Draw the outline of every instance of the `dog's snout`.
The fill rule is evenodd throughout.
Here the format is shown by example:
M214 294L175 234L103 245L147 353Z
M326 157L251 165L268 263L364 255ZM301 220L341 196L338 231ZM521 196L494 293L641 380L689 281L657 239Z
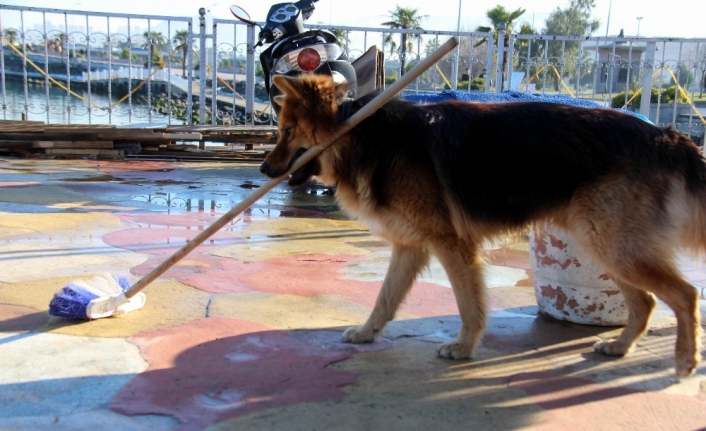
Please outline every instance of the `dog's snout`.
M260 170L261 173L267 175L268 172L270 168L269 164L267 162L263 162L260 166L259 170Z

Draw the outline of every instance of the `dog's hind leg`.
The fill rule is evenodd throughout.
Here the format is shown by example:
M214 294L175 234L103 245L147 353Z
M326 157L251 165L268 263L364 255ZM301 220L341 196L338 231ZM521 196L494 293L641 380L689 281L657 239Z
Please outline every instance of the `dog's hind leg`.
M470 358L481 337L486 325L486 291L483 276L483 262L474 246L458 241L453 245L445 243L434 251L444 267L452 286L459 310L462 323L456 342L444 344L438 350L439 356L451 359L463 359Z
M429 262L429 255L427 250L420 248L410 247L397 244L393 244L393 248L391 260L374 308L366 323L361 327L352 327L344 331L342 338L344 342L357 343L363 343L372 342L382 331L388 322L393 319L398 308L411 288L416 277Z
M673 262L667 258L671 253L649 237L643 237L641 247L637 247L633 242L623 242L612 240L596 241L592 243L603 243L599 253L594 249L591 254L611 275L623 292L629 309L629 321L621 336L614 342L597 344L596 351L611 355L622 355L628 352L634 342L644 330L654 300L646 299L649 291L665 302L675 313L677 320L677 337L675 353L677 375L683 377L693 373L700 358L700 316L697 290L683 279ZM607 235L602 238L616 238L616 235ZM637 288L647 292L636 293Z
M639 289L619 279L613 278L613 280L620 289L624 297L629 314L627 325L617 339L612 341L599 342L593 347L597 352L612 356L622 356L628 353L632 348L634 344L645 332L647 328L651 314L656 305L656 301L651 293Z
M652 292L669 306L675 313L677 320L677 338L675 350L676 372L678 376L684 377L693 373L699 361L701 355L700 348L700 317L698 295L697 290L691 285L682 279L677 270L671 267L659 266L647 264L643 265L634 265L635 270L628 274L618 275L635 285L639 285Z
M687 376L693 372L700 359L700 316L697 290L683 279L674 261L674 251L685 236L681 230L688 221L689 205L682 182L664 175L652 175L647 182L626 176L617 175L585 188L574 196L568 213L567 224L576 239L583 247L611 276L626 294L630 320L622 335L615 342L599 344L596 350L603 353L617 355L626 353L643 330L652 301L645 296L650 292L669 305L677 317L677 338L675 352L677 376ZM636 293L637 288L646 293Z

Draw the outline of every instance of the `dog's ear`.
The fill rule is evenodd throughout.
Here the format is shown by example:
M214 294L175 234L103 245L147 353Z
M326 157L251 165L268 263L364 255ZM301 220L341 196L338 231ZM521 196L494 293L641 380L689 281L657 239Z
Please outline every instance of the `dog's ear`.
M286 97L283 95L278 95L274 97L274 102L281 106L283 105Z
M273 78L273 83L287 96L299 97L301 95L301 91L299 89L299 80L295 78L292 78L280 75L275 75ZM281 102L276 100L277 102L281 104Z
M339 106L345 102L353 99L353 93L349 86L348 82L344 82L335 85L334 91L336 96L336 104Z

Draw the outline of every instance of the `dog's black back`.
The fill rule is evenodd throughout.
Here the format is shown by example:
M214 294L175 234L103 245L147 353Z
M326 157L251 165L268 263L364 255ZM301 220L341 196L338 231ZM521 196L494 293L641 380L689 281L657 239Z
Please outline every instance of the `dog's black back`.
M447 102L430 105L416 105L398 100L389 103L359 125L354 132L356 142L348 156L343 178L357 178L356 169L371 176L377 204L384 205L391 197L384 192L388 189L378 185L389 184L390 164L404 162L430 172L439 182L440 193L450 193L458 200L468 215L477 220L490 220L512 226L520 226L570 199L582 185L617 172L634 180L649 184L656 188L668 188L654 174L658 172L682 172L688 188L703 189L706 184L706 167L697 147L689 139L675 131L659 128L627 114L605 109L589 109L549 103L525 102L498 104L477 104L458 102ZM358 109L367 99L343 104L344 117Z

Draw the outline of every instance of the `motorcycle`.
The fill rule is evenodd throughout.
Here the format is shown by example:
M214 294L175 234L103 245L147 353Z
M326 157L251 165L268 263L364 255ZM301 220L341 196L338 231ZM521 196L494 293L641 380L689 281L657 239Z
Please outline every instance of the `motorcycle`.
M303 73L330 75L336 83L346 82L354 99L384 87L384 54L374 46L358 59L351 63L345 50L336 43L336 37L331 31L320 29L304 31L304 22L313 14L317 0L301 0L294 3L279 3L270 7L264 27L253 21L245 10L237 6L230 6L231 13L242 22L260 27L260 31L254 48L270 44L260 55L260 61L265 77L265 87L269 95L270 103L278 115L281 106L275 102L275 97L282 92L272 81L274 75L296 76Z

